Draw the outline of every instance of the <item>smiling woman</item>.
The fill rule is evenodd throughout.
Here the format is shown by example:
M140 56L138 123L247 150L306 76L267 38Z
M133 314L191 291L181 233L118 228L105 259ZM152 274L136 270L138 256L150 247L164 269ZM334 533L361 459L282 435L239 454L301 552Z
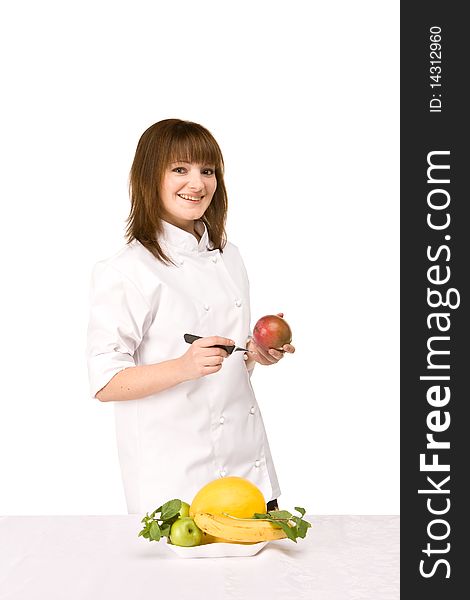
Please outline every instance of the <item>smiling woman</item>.
M179 498L189 504L198 490L210 481L228 476L243 477L255 484L262 495L262 505L278 498L280 491L263 422L250 380L254 364L273 365L295 348L288 343L281 350L260 348L250 337L249 283L238 248L225 240L227 199L223 177L223 160L218 144L207 130L198 124L171 119L154 124L145 131L138 144L130 175L131 212L128 221L128 244L112 257L97 264L93 273L91 309L88 336L88 366L92 396L104 402L114 401L119 455L129 513L142 513L153 510L169 498ZM235 352L229 355L224 346L247 348L251 355ZM188 333L194 336L189 348L184 336Z
M225 225L227 210L227 195L223 176L224 168L223 156L218 144L208 130L198 124L176 119L167 119L154 124L143 133L138 143L130 174L130 186L131 208L127 230L127 242L138 240L157 258L169 261L158 241L158 234L162 234L161 220L164 219L179 227L182 223L178 219L185 223L184 229L193 233L190 222L200 218L207 228L208 235L214 247L222 250L225 244ZM178 194L186 194L192 198L197 198L197 205L189 204L190 200L182 198L183 202L177 204ZM207 196L199 201L201 195Z

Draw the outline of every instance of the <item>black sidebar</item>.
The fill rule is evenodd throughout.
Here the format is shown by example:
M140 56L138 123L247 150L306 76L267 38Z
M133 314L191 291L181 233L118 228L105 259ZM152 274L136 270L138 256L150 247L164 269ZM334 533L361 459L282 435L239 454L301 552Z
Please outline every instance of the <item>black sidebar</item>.
M401 598L413 600L458 599L469 596L470 564L468 515L470 506L470 428L469 412L470 348L469 308L470 214L469 91L470 25L463 13L466 3L426 1L401 3L401 380Z

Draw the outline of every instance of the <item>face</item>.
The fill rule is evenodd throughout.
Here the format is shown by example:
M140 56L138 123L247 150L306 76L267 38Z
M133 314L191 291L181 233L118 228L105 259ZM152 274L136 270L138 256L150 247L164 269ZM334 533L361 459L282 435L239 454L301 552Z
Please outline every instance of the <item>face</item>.
M215 166L181 161L170 163L165 172L161 189L161 199L164 211L163 219L168 222L189 232L194 233L194 221L202 217L210 203L216 190L217 184L215 173Z

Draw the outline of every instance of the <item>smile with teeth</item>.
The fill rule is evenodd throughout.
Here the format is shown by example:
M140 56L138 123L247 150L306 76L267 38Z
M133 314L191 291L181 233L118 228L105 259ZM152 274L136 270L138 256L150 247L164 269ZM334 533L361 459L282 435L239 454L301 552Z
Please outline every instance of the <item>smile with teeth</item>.
M205 196L199 196L199 197L187 195L188 194L176 194L180 197L185 200L191 201L194 202L200 201Z

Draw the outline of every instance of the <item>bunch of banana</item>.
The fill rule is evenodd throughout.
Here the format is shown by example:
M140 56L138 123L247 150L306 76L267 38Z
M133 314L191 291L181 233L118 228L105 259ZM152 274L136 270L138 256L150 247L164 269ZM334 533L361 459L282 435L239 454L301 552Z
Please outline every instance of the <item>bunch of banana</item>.
M282 528L271 521L253 518L239 518L228 515L213 514L207 513L197 513L194 517L195 524L204 532L216 538L221 541L243 543L252 543L282 539L288 537Z

